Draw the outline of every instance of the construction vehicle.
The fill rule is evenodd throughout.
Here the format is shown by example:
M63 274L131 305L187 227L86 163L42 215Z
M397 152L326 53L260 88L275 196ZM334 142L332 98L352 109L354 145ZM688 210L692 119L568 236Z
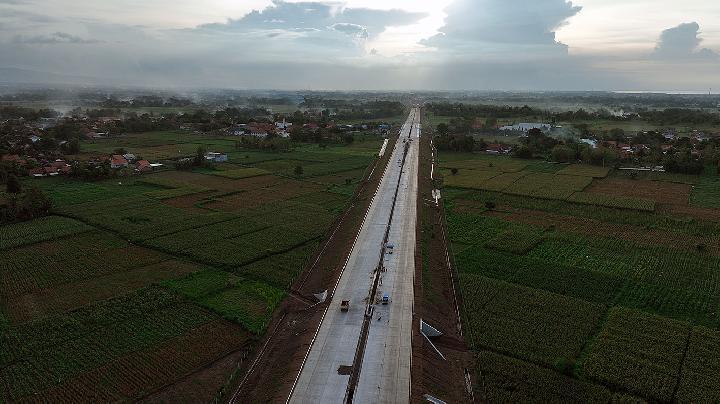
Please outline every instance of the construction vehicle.
M348 300L343 300L340 305L341 311L345 312L349 311L349 305L350 301Z

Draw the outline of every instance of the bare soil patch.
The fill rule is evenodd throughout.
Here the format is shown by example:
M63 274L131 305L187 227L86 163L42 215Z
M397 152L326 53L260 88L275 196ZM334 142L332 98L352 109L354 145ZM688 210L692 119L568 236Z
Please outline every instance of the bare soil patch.
M415 313L413 321L412 402L424 402L423 395L428 394L448 402L470 402L471 398L465 388L465 369L472 369L472 356L463 340L459 311L462 303L461 296L454 294L459 291L447 251L446 228L442 206L436 206L432 201L433 184L430 175L432 160L429 135L421 138L420 152L417 232L415 286ZM421 319L445 334L439 338L433 338L432 342L445 358L441 358L432 346L418 330Z
M660 205L657 210L660 213L665 213L680 217L696 219L697 220L705 220L717 222L720 222L720 210L718 209L706 208L681 205Z
M214 191L209 191L196 194L189 195L163 200L164 204L197 213L207 213L204 209L197 207L197 204L211 196L217 192Z
M242 192L222 197L204 205L204 207L211 209L216 209L233 212L236 211L243 211L271 203L290 199L322 191L324 188L319 185L302 181L284 180L279 183L267 188L250 190L246 192Z
M595 180L584 192L603 194L606 195L632 197L653 200L660 204L666 204L678 206L688 206L691 189L691 185L676 183L657 181L624 179L618 178L606 178L601 180Z

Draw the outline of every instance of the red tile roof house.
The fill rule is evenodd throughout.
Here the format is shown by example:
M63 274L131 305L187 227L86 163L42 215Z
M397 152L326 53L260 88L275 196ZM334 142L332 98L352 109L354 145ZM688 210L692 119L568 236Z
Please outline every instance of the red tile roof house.
M111 168L115 169L128 167L128 162L123 156L119 155L113 155L111 161Z
M42 167L37 167L39 168L34 168L30 170L29 171L29 175L33 177L44 177L46 176L45 169Z
M136 171L141 172L147 172L152 171L152 168L149 161L147 160L141 160L136 163Z
M62 170L69 166L69 164L63 160L58 159L49 165L59 170Z
M270 133L274 133L276 129L276 125L269 123L263 123L253 122L249 124L251 131Z

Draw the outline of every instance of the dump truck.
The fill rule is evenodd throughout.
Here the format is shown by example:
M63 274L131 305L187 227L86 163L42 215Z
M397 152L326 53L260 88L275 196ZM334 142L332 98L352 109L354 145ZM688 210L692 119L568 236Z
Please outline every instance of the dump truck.
M348 300L342 300L340 306L341 311L345 312L349 311L349 305L350 301Z

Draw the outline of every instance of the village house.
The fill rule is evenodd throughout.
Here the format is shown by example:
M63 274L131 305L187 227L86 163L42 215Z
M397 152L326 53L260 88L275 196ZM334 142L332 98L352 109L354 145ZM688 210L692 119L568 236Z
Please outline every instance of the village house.
M286 121L284 118L282 122L276 122L275 124L277 129L284 130L289 130L292 126L293 124Z
M37 167L32 169L28 172L30 176L37 178L44 177L45 177L49 174L46 171L45 167Z
M691 136L691 144L692 142L695 146L696 145L704 141L708 141L712 139L711 138L710 136L705 134L704 132L694 131L692 135Z
M289 138L290 134L289 130L292 126L293 124L292 123L288 123L284 118L282 122L277 122L276 124L277 130L276 132L279 137L284 138Z
M250 132L250 136L251 136L259 138L265 138L269 136L269 133L261 131L252 131Z
M35 177L35 178L51 176L56 176L62 174L67 174L71 172L71 166L63 160L59 159L55 161L42 167L34 168L28 171L29 176Z
M249 131L249 126L246 124L238 124L228 129L228 133L233 136L242 136L247 134L250 130Z
M208 161L219 163L227 162L228 160L228 155L224 153L220 152L207 152L204 158Z
M126 158L121 155L113 155L111 159L110 165L112 169L126 168L129 164Z
M61 159L58 159L49 165L52 167L58 170L58 172L63 173L65 174L70 172L71 170L71 166L65 161Z
M248 125L251 131L253 132L268 133L266 134L274 133L276 129L276 127L274 124L268 123L253 122Z
M490 154L508 154L512 152L512 147L508 145L498 144L488 144L485 151Z
M153 170L153 168L151 164L148 160L138 160L135 166L135 170L140 173L147 172L149 172Z
M663 133L663 137L667 140L668 140L672 141L677 139L677 134L675 130L676 129L668 129Z

